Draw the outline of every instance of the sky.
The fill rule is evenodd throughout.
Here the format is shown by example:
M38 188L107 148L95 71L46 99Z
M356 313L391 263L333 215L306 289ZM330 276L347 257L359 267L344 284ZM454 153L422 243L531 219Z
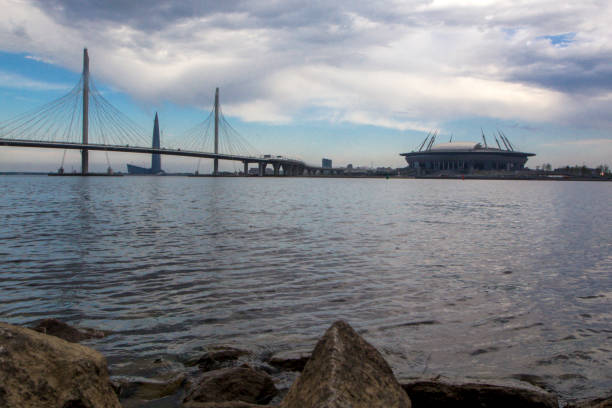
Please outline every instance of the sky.
M23 112L29 111L64 95L80 80L83 47L89 49L91 74L105 98L150 135L155 112L159 112L163 144L179 143L185 132L206 118L213 104L215 87L220 88L222 110L229 124L261 154L280 154L318 164L324 156L332 159L335 166L406 166L399 153L415 150L432 128L439 131L438 141L481 141L481 127L492 143L493 133L501 129L520 150L538 154L526 165L612 165L612 24L612 3L605 1L564 2L544 0L464 0L298 1L291 0L207 1L148 0L145 4L120 0L0 0L0 124ZM63 151L8 148L0 148L0 171L49 171L59 167ZM110 156L113 167L125 171L125 162L148 166L147 156L115 153ZM167 171L193 171L197 160L185 158L162 158ZM105 169L107 160L103 153L92 153L93 169ZM67 152L65 167L79 167L78 152ZM226 162L221 167L230 171L240 164ZM200 162L202 172L211 166L207 161Z

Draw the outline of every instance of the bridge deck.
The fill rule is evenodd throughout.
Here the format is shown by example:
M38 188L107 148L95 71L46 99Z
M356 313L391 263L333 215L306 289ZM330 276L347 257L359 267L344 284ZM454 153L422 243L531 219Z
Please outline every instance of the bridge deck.
M28 147L33 148L49 148L100 151L110 151L146 154L158 154L189 157L193 157L257 163L276 163L292 165L299 165L308 168L316 168L301 161L292 159L275 157L267 158L248 156L221 154L174 149L131 146L127 145L123 146L98 144L86 144L70 142L56 142L9 139L0 138L0 146Z

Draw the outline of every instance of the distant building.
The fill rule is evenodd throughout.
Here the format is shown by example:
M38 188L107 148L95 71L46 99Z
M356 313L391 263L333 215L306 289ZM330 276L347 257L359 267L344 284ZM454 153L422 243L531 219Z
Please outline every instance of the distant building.
M584 166L576 166L578 165L572 167L568 166L561 168L557 168L553 171L556 173L574 176L584 176L588 177L599 176L605 176L606 172L605 166L601 166L597 168L591 168Z
M332 167L332 161L331 159L323 158L322 161L322 168L326 168L331 169Z
M528 158L536 154L516 151L507 138L501 136L504 147L503 149L496 137L497 147L488 146L483 135L484 147L481 143L471 142L454 142L434 144L435 135L426 146L427 137L419 150L400 154L407 161L409 168L415 170L417 174L437 173L441 172L450 173L472 173L476 171L505 171L522 170Z
M148 175L152 174L152 172L151 168L142 167L130 164L127 164L127 168L128 174L135 175Z
M165 174L161 167L161 155L155 152L152 156L152 168L146 168L128 164L127 165L128 174ZM156 112L154 123L152 147L160 150L160 133L159 129L158 116Z
M260 175L259 174L259 169L257 168L250 168L249 171L249 175L256 176ZM265 171L265 175L274 175L274 170L268 166Z

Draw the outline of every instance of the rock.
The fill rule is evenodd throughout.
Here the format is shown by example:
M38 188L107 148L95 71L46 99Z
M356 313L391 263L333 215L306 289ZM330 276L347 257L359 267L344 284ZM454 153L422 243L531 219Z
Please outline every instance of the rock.
M191 384L183 401L184 403L207 402L241 401L241 402L265 404L271 400L278 392L272 380L268 374L251 368L241 367L235 367L210 371L206 372L198 379L197 384Z
M120 399L128 399L149 400L158 399L176 393L184 383L186 378L185 374L182 374L168 380L152 379L120 379L112 381L113 387Z
M228 402L218 402L200 403L194 402L183 404L183 407L188 408L257 408L266 407L270 408L273 406L267 405L260 405L248 403L237 401L230 401Z
M48 336L32 330L0 322L0 407L25 407L98 408L120 408L120 404L110 384L106 362L103 356L95 350L81 345L68 342L53 336Z
M57 319L49 318L51 319L45 319L37 323L32 329L45 334L55 336L67 341L75 343L92 338L101 338L105 337L105 333L102 331L87 328L77 329Z
M402 385L415 407L428 407L449 408L453 407L496 408L558 408L558 402L556 397L550 393L530 389L495 385L471 383L459 384L444 383L437 381L418 381Z
M545 391L552 391L552 389L545 380L545 378L536 375L530 374L515 374L510 376L510 378L517 380L523 383L527 383L532 385Z
M568 404L565 408L612 408L612 396L608 396L608 397L578 402L573 404Z
M304 351L291 351L287 352L283 352L273 355L271 359L269 360L269 364L279 369L286 371L297 371L301 372L304 368L310 357L310 352Z
M391 369L379 352L356 333L346 322L338 321L331 326L317 344L301 375L294 383L279 406L283 408L302 408L317 407L333 408L338 407L369 408L411 408L410 399L395 378Z
M240 357L249 353L243 350L228 346L210 346L203 355L197 358L190 360L185 364L191 366L198 365L201 370L208 371L222 368L226 363L235 361Z

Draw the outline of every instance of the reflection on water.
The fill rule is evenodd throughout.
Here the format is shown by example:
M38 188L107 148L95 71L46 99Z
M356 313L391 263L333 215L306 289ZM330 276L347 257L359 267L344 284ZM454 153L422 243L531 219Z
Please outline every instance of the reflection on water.
M163 354L181 354L204 344L226 342L274 351L310 347L333 320L346 319L381 350L400 378L429 375L527 379L576 398L605 394L612 384L612 183L507 181L187 178L163 177L86 178L0 177L0 319L21 325L51 315L78 325L113 331L115 335L88 343L108 356L111 364L126 359Z

